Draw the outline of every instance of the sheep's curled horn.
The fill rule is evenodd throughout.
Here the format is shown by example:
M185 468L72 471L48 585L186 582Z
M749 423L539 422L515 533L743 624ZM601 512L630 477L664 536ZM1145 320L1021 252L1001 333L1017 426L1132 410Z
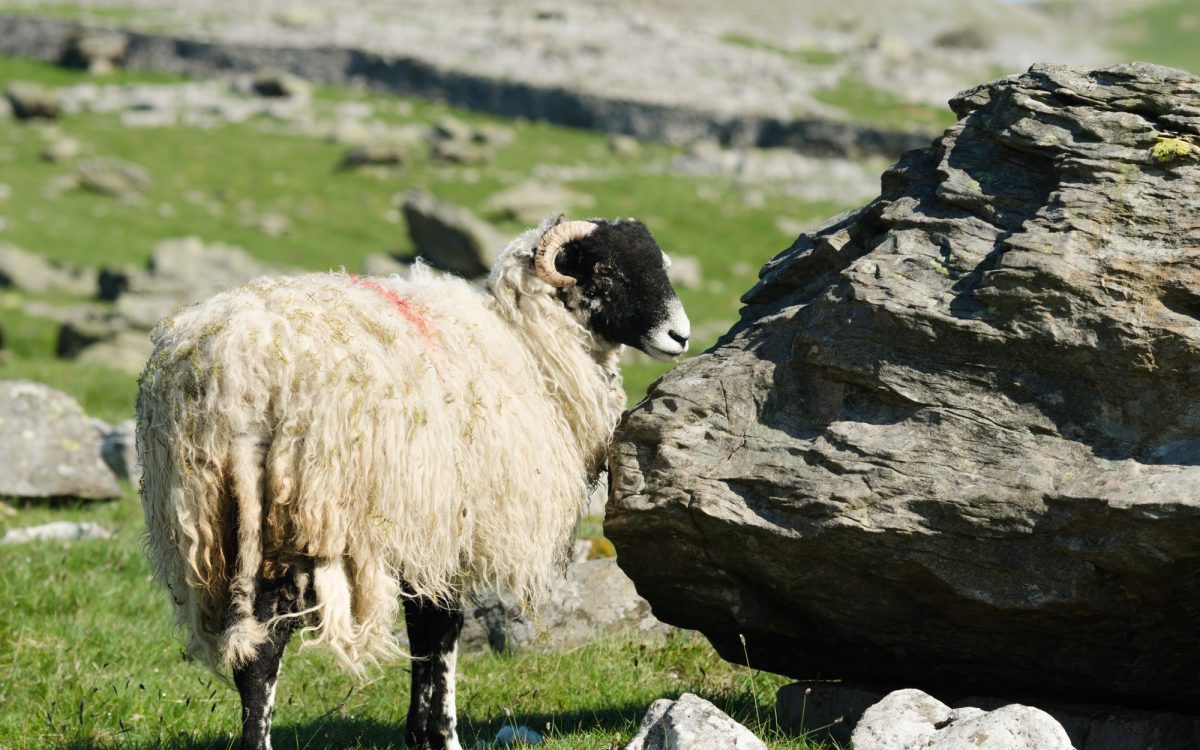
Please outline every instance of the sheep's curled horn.
M587 236L597 229L597 225L587 221L568 221L552 227L545 232L535 248L534 259L535 270L542 280L555 287L566 288L573 286L576 282L575 278L560 273L556 270L554 261L562 246L570 242Z

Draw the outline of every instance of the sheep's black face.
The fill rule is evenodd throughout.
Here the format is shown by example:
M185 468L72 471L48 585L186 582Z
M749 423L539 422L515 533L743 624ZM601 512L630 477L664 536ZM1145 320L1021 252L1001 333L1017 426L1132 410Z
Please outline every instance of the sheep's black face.
M598 227L587 237L568 243L556 258L555 265L560 273L574 277L577 283L567 294L579 295L575 298L589 311L588 325L595 334L609 341L632 346L656 358L670 359L686 352L690 332L690 323L667 277L665 256L645 226L636 220L614 222L591 220Z

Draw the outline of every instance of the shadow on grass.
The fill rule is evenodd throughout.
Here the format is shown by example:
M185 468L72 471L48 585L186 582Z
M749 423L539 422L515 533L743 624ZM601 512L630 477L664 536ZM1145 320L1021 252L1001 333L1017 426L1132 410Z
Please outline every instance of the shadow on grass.
M460 715L459 733L464 747L474 747L477 741L492 742L504 726L525 726L546 736L560 739L599 731L610 736L620 734L622 744L634 733L649 705L626 704L594 710L581 710L553 713L517 713L510 716ZM404 746L404 722L389 723L368 718L325 716L305 722L275 725L272 732L272 745L281 750L402 750ZM127 742L120 738L106 739L87 738L71 741L59 746L64 750L111 750L118 748L133 750L235 750L238 738L227 733L192 736L182 732L177 736ZM757 713L751 696L701 695L740 722L751 725L758 734L780 735L772 706L758 705ZM677 695L663 696L675 699Z

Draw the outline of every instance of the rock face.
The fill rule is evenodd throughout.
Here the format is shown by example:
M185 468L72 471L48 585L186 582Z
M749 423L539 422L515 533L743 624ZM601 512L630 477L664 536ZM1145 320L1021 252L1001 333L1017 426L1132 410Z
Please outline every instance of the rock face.
M907 689L893 692L865 711L852 736L854 750L909 750L914 747L932 750L1064 750L1074 750L1065 730L1049 714L1032 707L1014 704L1001 707L989 712L976 708L953 709L919 690Z
M19 380L0 380L0 496L27 498L76 497L94 499L117 497L120 493L116 478L102 460L100 438L93 425L76 402L68 395L40 384Z
M1179 71L1137 64L1093 71L1043 65L958 95L951 103L960 120L929 148L909 153L883 176L881 198L800 238L765 267L739 322L713 349L667 374L621 424L611 456L613 487L605 526L623 565L660 620L703 631L726 658L743 661L742 634L752 666L806 678L833 677L935 691L946 698L974 693L1148 705L1196 713L1200 700L1200 346L1200 81Z

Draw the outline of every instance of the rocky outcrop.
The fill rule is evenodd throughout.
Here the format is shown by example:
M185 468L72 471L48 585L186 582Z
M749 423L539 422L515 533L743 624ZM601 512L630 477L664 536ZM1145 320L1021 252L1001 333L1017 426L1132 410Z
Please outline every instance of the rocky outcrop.
M410 237L419 255L436 268L452 272L468 278L484 276L507 241L497 230L464 207L439 200L424 190L415 187L403 196L401 207Z
M0 497L37 498L76 497L90 499L114 498L121 494L116 478L102 460L100 438L95 428L76 401L66 394L41 384L20 380L0 380Z
M661 620L703 631L726 658L794 676L854 679L888 688L917 686L948 700L971 693L1001 694L1032 704L1041 698L1200 710L1200 355L1200 80L1170 69L1132 64L1092 72L1040 64L1027 72L967 91L951 101L960 121L929 148L909 153L883 176L881 198L806 235L766 265L738 324L710 352L683 363L657 383L621 424L611 456L614 483L605 526L624 567Z

